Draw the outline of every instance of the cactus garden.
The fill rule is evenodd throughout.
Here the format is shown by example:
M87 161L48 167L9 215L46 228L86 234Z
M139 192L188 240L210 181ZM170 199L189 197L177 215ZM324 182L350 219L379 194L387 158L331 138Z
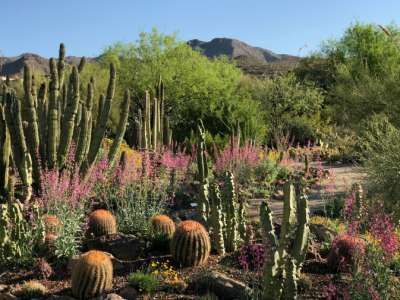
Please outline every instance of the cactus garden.
M364 125L373 133L364 135L368 145L340 130L321 121L320 112L308 111L308 117L321 127L306 138L301 126L283 131L285 109L278 113L279 127L256 125L257 110L252 111L248 99L225 108L226 117L220 117L221 110L198 114L195 104L185 116L181 107L185 102L173 97L173 82L159 72L148 87L136 92L130 90L123 64L105 55L101 65L88 65L84 56L77 66L65 66L66 45L61 43L57 60L51 57L49 64L51 75L44 81L25 63L18 83L4 82L0 99L0 292L5 294L4 299L14 296L20 299L46 299L56 296L67 296L77 299L99 299L104 294L116 294L125 299L357 299L363 299L363 289L378 299L400 299L399 208L386 203L385 192L371 188L358 180L352 180L343 191L336 190L335 173L341 164L356 169L368 165L359 153L367 153L369 159L378 159L374 154L387 147L372 139L379 134L399 137L391 126ZM377 177L376 181L385 184L387 178ZM299 114L296 122L306 122ZM396 197L396 189L392 187L392 197ZM235 116L234 109L244 110Z

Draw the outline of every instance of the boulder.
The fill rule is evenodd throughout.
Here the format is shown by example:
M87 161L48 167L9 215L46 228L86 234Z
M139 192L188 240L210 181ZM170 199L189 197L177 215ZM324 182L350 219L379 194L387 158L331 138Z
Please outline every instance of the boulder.
M248 300L250 296L247 296L246 291L251 294L252 290L246 287L242 282L229 278L222 274L214 271L214 272L199 279L200 285L204 287L209 290L212 290L218 296L227 300Z
M318 240L323 241L324 241L326 237L327 239L329 236L330 235L332 239L332 233L334 232L325 227L317 224L310 224L309 227L310 231L314 233L318 239Z
M19 300L19 298L8 292L3 292L5 293L0 293L0 300Z
M52 295L52 296L46 299L47 300L75 300L75 298L69 296L61 295L63 296Z
M97 250L110 253L119 260L127 261L131 261L136 260L139 256L141 252L141 248L144 243L141 243L139 238L133 235L125 235L121 233L115 233L89 239L87 242L87 246L89 250Z
M115 258L112 254L105 252L104 252L110 259L113 265L113 269L115 270L119 270L123 269L123 264ZM67 267L68 270L72 270L77 261L79 260L84 253L79 253L70 258L69 259ZM53 299L53 300L57 300L57 299ZM58 299L58 300L62 300L60 299ZM68 299L63 299L66 300Z
M138 292L135 288L131 287L127 287L120 291L120 296L125 299L128 300L135 300L138 296Z
M93 300L122 300L124 299L120 296L114 293L110 293L112 294L102 294L101 296L94 298L90 299Z
M308 246L305 258L305 261L315 259L319 262L322 262L322 259L316 247L316 244L312 236L310 234L308 237Z

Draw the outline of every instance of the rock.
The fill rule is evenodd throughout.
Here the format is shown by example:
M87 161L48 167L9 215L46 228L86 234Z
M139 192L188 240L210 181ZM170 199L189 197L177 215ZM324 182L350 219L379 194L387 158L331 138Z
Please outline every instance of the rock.
M198 221L198 211L196 210L190 213L183 213L179 214L179 218L182 220L191 220ZM211 224L211 214L209 214L209 224Z
M8 292L3 292L5 293L1 293L0 296L0 300L19 300L19 298Z
M102 294L101 296L94 298L90 299L93 300L121 300L125 299L120 296L114 293L110 293L112 294Z
M241 282L232 279L227 277L220 273L214 271L209 275L207 275L199 279L200 284L209 290L211 290L217 294L217 296L221 297L227 300L248 300L248 297L246 293L246 286ZM251 294L252 290L247 287L247 292Z
M274 197L276 200L283 200L283 189L277 189L275 192Z
M97 250L110 253L116 258L120 260L127 261L131 261L135 260L140 256L142 243L141 245L140 239L133 235L125 235L121 233L115 233L89 239L87 242L87 246L89 250Z
M135 300L138 296L138 292L135 288L131 287L127 287L120 291L120 296L125 299L130 300Z
M309 235L308 238L308 246L305 258L305 261L313 259L315 259L319 262L322 262L322 259L317 249L316 250L316 245L311 235Z
M311 232L315 234L319 241L325 241L325 238L329 238L329 234L330 235L332 239L333 236L332 235L333 232L327 228L323 226L321 226L317 224L310 224L309 227Z
M0 293L3 292L5 292L8 288L8 286L6 285L0 284Z
M46 299L47 300L75 300L75 298L69 296L61 295L63 296L52 295L52 296Z
M105 252L106 255L110 258L113 265L113 269L115 270L119 270L123 269L123 264L115 258L112 254ZM70 258L69 259L67 267L68 270L72 270L74 266L76 263L84 253L79 253ZM63 299L66 300L68 299ZM54 300L56 300L55 298Z

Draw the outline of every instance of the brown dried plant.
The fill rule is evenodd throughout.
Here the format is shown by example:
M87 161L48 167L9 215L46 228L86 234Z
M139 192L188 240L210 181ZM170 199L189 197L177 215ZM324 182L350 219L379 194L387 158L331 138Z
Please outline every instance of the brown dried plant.
M390 33L387 29L380 25L378 25L387 35L392 41L399 50L400 50L400 48L395 42L390 34Z

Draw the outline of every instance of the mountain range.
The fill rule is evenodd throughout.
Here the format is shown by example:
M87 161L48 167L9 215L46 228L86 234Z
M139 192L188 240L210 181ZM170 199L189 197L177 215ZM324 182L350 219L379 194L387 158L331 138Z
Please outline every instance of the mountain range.
M267 74L280 69L279 67L275 68L275 65L288 65L282 70L289 69L301 58L285 54L277 54L269 50L263 48L251 46L239 40L226 38L216 38L208 42L201 41L197 39L192 39L187 42L192 48L199 47L204 50L203 54L211 59L216 56L225 55L232 59L236 59L238 67L242 69L245 74L258 75L265 73ZM28 63L33 70L38 70L46 74L50 74L49 60L37 54L25 53L15 57L4 57L2 62L3 64L0 76L12 75L20 73L23 68L25 63ZM81 58L74 56L66 56L65 61L66 65L78 65ZM98 57L94 58L87 57L87 63L92 63L98 60Z

